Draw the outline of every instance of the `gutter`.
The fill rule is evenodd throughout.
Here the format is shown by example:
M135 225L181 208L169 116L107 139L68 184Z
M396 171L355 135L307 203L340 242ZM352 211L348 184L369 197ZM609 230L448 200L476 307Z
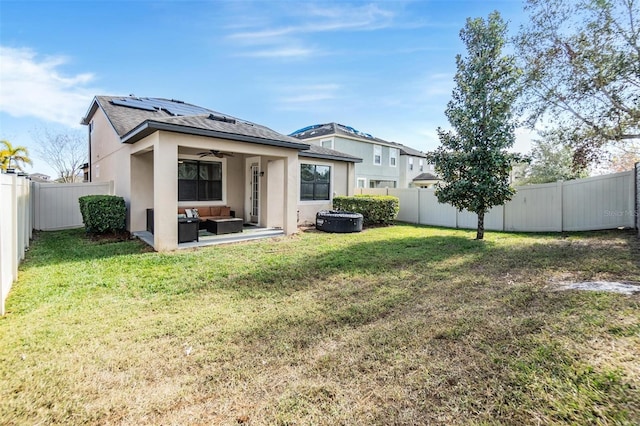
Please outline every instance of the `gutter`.
M335 156L323 154L300 151L299 156L303 157L314 158L333 160L349 162L354 163L361 163L364 161L360 158L352 157L345 157Z
M264 145L302 150L311 149L308 144L288 142L279 140L261 138L259 137L222 132L214 130L204 129L166 123L150 120L146 120L120 138L122 143L134 143L157 131L167 131L198 136L212 137L243 142L254 143Z

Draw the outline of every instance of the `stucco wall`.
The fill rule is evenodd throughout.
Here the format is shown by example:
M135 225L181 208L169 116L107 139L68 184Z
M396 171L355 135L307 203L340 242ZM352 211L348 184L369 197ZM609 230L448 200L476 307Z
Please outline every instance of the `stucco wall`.
M331 167L331 190L330 188L331 197L336 196L342 196L349 195L349 188L354 186L349 171L349 163L337 161L323 160L300 157L299 164L312 164L327 165ZM298 225L301 226L315 224L315 216L318 211L323 210L328 210L332 209L332 200L326 201L298 201Z

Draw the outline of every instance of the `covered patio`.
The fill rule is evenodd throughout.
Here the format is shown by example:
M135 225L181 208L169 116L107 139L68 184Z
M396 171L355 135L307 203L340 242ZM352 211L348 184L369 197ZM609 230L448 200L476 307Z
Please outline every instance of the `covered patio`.
M178 243L177 250L184 249L195 248L216 245L243 242L261 239L281 237L285 235L282 229L253 226L245 226L241 233L222 234L218 235L210 233L205 230L199 230L198 240L182 243ZM154 235L148 231L139 231L132 234L150 246L154 248Z

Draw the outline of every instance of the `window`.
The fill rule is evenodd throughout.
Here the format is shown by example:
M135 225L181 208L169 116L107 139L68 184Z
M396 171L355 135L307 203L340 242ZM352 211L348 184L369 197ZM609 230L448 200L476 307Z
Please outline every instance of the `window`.
M373 148L373 164L376 165L381 165L382 163L382 159L381 161L382 155L382 147L378 145L374 145Z
M408 164L409 170L413 170L413 157L409 157L408 160Z
M304 201L315 200L329 200L331 167L329 166L306 164L301 164L301 169L300 178L301 182L300 193L300 199Z
M397 153L398 153L397 149L393 148L390 148L389 150L390 154L389 161L389 165L392 167L396 167L397 163Z
M419 169L421 172L425 170L424 169L423 159L420 159L419 162Z
M366 178L357 178L357 188L366 188Z
M327 140L322 140L321 142L321 146L324 148L333 149L333 139L329 139Z
M178 201L222 201L222 163L218 162L207 162L180 160L178 163Z

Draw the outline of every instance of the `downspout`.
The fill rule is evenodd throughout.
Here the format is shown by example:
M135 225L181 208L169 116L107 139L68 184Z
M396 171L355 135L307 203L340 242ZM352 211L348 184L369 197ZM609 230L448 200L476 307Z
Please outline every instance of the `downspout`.
M93 125L91 121L88 127L88 165L89 169L88 174L88 182L92 182L92 165L91 148L92 144L91 135L91 128Z

